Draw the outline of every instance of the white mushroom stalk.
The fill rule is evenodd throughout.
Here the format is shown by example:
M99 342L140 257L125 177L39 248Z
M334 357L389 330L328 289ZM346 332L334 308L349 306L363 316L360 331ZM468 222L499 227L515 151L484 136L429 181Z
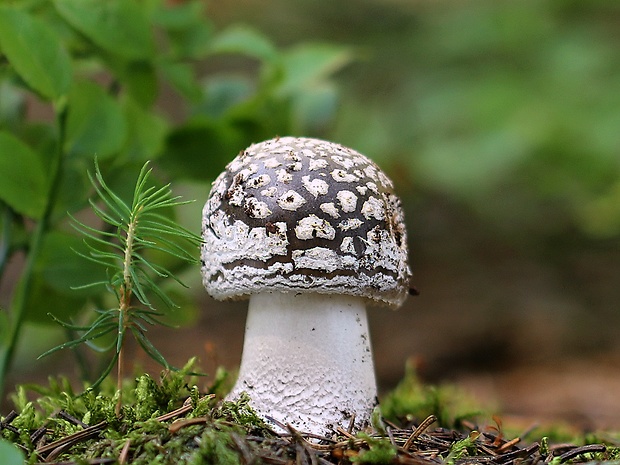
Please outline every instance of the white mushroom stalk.
M204 284L210 295L219 300L251 298L239 380L229 397L233 399L243 391L250 393L252 406L262 415L312 433L326 435L338 426L347 427L353 417L356 430L368 426L371 412L376 403L376 390L365 308L367 302L397 308L408 295L410 272L407 262L407 237L400 200L394 193L392 182L372 161L355 151L334 143L308 138L285 137L254 144L236 157L214 183L203 211L202 271Z
M365 303L362 298L349 296L300 293L263 292L250 298L242 360L238 380L229 397L234 399L244 390L250 395L252 407L262 416L273 418L283 424L290 423L300 430L326 435L341 425L346 429L351 421L358 419L358 426L366 424L377 402L375 376L367 323Z

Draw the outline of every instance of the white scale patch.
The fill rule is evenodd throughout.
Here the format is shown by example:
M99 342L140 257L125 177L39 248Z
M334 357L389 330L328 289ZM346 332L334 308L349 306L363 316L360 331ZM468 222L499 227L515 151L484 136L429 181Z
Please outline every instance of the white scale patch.
M327 203L323 203L319 206L320 210L329 215L333 218L339 218L340 216L338 210L333 202L329 202Z
M322 270L326 272L331 272L343 268L342 259L335 251L327 248L320 247L317 247L306 250L294 250L292 254L292 258L295 264L295 268L300 269L313 269Z
M324 181L317 178L310 180L310 176L302 176L302 183L305 189L316 198L320 195L324 195L328 193L329 189L329 185Z
M268 217L272 212L268 207L268 205L264 202L260 201L253 197L249 197L251 198L246 199L245 205L245 209L249 212L248 214L250 217L262 219Z
M266 168L270 169L274 169L281 165L281 162L277 160L278 159L274 157L270 157L263 162L265 167Z
M340 248L341 252L342 252L346 254L351 254L355 255L356 251L353 242L353 238L351 237L344 237L341 244Z
M293 190L289 190L278 198L277 202L280 207L285 210L291 211L295 211L302 205L307 201L299 194Z
M271 181L271 177L267 174L262 174L257 176L253 176L248 179L247 184L248 188L259 188L267 185L272 182Z
M293 175L285 169L283 168L281 169L280 169L276 172L278 181L284 183L289 183L293 180Z
M339 202L342 210L346 213L350 213L355 211L356 209L358 197L352 192L348 190L340 190L336 195L337 199Z
M367 238L364 242L366 246L362 259L363 265L367 266L366 262L371 263L376 267L382 267L388 270L397 272L401 263L402 249L398 248L386 230L375 230L368 231Z
M351 168L355 165L354 161L349 157L343 158L345 157L335 155L331 157L332 161L333 161L346 169L350 169Z
M309 169L310 171L314 171L319 169L323 169L327 167L328 163L325 159L321 158L317 158L319 159L310 159L309 162Z
M380 221L385 219L385 210L383 202L376 198L371 196L368 200L365 201L362 207L361 212L365 217L367 219L374 218Z
M229 198L229 204L234 206L241 207L243 204L245 197L245 192L241 185L236 184L233 188L228 190L227 194Z
M258 170L258 166L255 164L251 164L246 168L242 169L237 175L238 176L242 176L243 181L244 180L248 179L251 175L255 174Z
M364 222L359 219L355 218L351 218L343 221L338 225L338 228L342 231L346 231L359 228L363 223Z
M261 191L260 192L261 195L267 197L274 197L277 192L277 188L275 186L271 186L273 187L270 187Z
M383 186L390 189L393 189L393 183L382 171L378 171L378 176Z
M365 175L369 178L373 179L377 179L377 170L374 166L370 165L368 165L364 170Z
M280 148L279 152L284 152L284 158L288 160L291 160L297 162L301 160L299 156L295 151L296 149L293 147L287 146Z
M377 183L371 182L370 181L366 183L366 187L371 191L376 194L380 193L379 192L378 188L376 184Z
M239 171L246 164L244 160L244 158L235 158L234 160L227 165L227 170L232 173Z
M301 240L307 240L315 238L321 238L331 240L333 240L335 236L335 229L325 220L320 218L313 214L309 215L309 216L298 221L295 231L296 237Z
M335 169L330 173L333 179L337 182L353 183L358 181L358 178L356 176L341 169Z
M219 240L212 239L206 243L204 256L217 256L220 263L224 264L233 262L240 259L248 259L266 261L270 259L275 255L286 255L289 242L286 233L286 225L283 221L275 224L278 233L268 235L264 226L250 229L244 222L237 220L231 225L225 225L219 215L214 214L210 223ZM212 244L215 249L211 250L208 244ZM208 235L214 234L207 230ZM206 263L212 264L210 260Z

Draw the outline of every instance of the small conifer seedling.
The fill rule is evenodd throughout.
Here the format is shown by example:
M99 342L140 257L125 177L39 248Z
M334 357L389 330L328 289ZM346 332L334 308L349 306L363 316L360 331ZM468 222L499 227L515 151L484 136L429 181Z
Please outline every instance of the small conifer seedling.
M80 337L57 346L44 353L42 357L57 351L84 343L98 351L110 351L114 354L103 372L89 389L95 389L109 374L117 365L119 401L117 407L118 414L121 406L120 396L124 365L123 356L123 347L126 334L131 334L148 355L165 368L172 368L160 352L146 336L148 325L166 324L161 320L163 313L155 307L155 302L160 302L172 309L175 304L160 285L163 279L172 279L184 285L171 271L149 259L148 251L173 256L183 261L197 263L196 254L201 240L199 236L180 226L161 212L188 202L172 195L169 184L157 188L148 182L152 171L147 161L142 168L137 179L131 204L127 203L106 184L96 162L94 176L88 175L95 189L97 200L90 199L91 207L101 222L101 227L92 227L72 217L73 226L83 235L87 249L86 253L75 251L81 256L106 268L108 279L81 287L103 286L114 295L114 307L103 310L97 309L97 316L91 324L80 326L53 318L64 327L78 332ZM100 348L96 343L106 336L112 336L112 344Z

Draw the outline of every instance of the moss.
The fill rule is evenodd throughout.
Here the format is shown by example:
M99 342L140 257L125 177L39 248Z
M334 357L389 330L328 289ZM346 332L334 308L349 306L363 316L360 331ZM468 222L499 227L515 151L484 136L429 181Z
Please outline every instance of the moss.
M230 433L227 431L220 431L213 429L206 429L194 441L199 445L190 455L187 461L188 465L200 465L212 463L223 465L240 465L240 458L238 452L233 449L233 445Z
M406 425L414 423L418 424L430 415L434 415L437 419L437 423L441 426L451 428L457 428L461 426L461 422L466 419L471 419L482 414L480 407L463 392L451 385L433 386L422 383L418 376L412 363L407 363L404 378L393 391L384 398L381 403L381 411L384 417L393 422Z
M0 436L23 447L28 453L27 463L53 462L85 463L89 460L107 458L137 465L262 464L308 463L369 464L407 463L410 459L417 463L439 463L454 464L479 461L481 453L489 465L514 463L511 453L525 464L539 462L556 464L562 461L544 437L536 444L519 448L510 443L501 428L487 428L482 435L467 429L423 428L414 436L412 428L420 424L412 423L405 428L397 428L387 419L382 419L378 409L373 415L374 433L366 432L353 436L342 432L322 444L311 443L303 433L291 430L289 435L280 435L272 431L250 406L250 398L244 394L236 402L220 401L211 393L227 383L222 374L213 385L202 391L194 383L193 362L179 372L164 372L158 382L146 373L124 383L124 395L127 400L120 417L114 413L118 396L112 384L104 384L99 392L88 391L80 395L74 393L65 379L50 380L48 387L20 387L13 396L18 414L7 420L1 418ZM456 422L447 393L453 391L441 390L441 395L420 383L411 372L383 407L397 419L409 421L416 416L444 412L444 421ZM583 447L569 450L571 463L618 460L620 453L617 447ZM57 446L52 441L69 439L70 447L61 454L49 455ZM46 447L38 442L37 431L45 431ZM582 442L598 442L602 438L591 435L582 438ZM34 402L28 399L28 391L34 391L40 395ZM95 433L83 439L80 435L92 429ZM606 442L613 444L615 437Z
M453 443L450 448L447 456L445 459L445 464L451 465L463 458L469 456L475 456L477 453L477 446L476 441L479 437L480 433L476 431L472 431L467 437Z
M357 436L364 441L367 447L362 449L356 454L351 456L351 462L355 463L376 464L387 464L392 463L397 456L397 450L387 438L381 437L376 438L363 433Z

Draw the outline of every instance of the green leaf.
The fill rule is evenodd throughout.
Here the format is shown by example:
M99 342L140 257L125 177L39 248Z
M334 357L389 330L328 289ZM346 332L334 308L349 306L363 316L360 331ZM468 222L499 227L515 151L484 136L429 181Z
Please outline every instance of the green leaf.
M65 294L71 297L81 297L100 293L101 288L86 288L78 290L72 289L94 282L108 281L106 270L102 267L92 262L85 260L75 252L79 251L85 253L86 248L81 238L63 232L53 231L46 235L36 268L47 286L61 294Z
M164 62L160 64L160 70L168 82L182 95L189 100L197 100L201 98L203 94L203 91L196 77L196 74L190 64L171 62Z
M71 82L72 74L70 58L54 31L44 23L22 11L7 7L0 7L0 49L7 58L17 73L27 84L44 97L48 99L55 99L68 92Z
M25 116L25 109L26 101L24 93L16 86L7 79L0 81L0 127L16 128L22 122Z
M333 121L337 111L338 103L338 93L334 85L327 84L313 87L298 95L292 100L292 115L295 133L314 134L327 130Z
M149 59L153 57L155 52L154 40L150 25L145 13L139 2L120 0L55 0L54 3L58 12L66 21L96 44L111 54L134 60Z
M207 115L214 118L220 118L228 112L231 108L248 101L253 94L255 85L253 81L244 76L227 75L223 76L215 76L208 79L205 83L205 97L201 103L196 109L198 113Z
M169 31L170 46L172 56L181 59L188 59L195 60L203 58L210 52L210 45L212 37L212 30L205 22L200 22L186 29L178 31Z
M23 465L25 462L25 458L22 452L13 444L0 438L0 457L2 457L3 465Z
M0 132L0 171L3 175L0 184L0 198L17 212L36 219L40 218L44 210L47 192L47 181L41 161L37 154L22 142L7 132Z
M33 276L33 280L30 293L27 298L25 321L31 322L37 324L50 325L55 324L54 321L48 314L52 314L58 318L65 320L69 320L79 313L85 306L85 298L77 294L73 296L66 291L63 293L58 292L47 284L41 274L38 273Z
M277 52L275 48L268 38L251 28L244 26L233 26L225 30L215 37L211 45L211 53L218 54L226 53L229 54L240 54L266 61L271 61L277 56Z
M125 106L125 111L128 124L129 135L125 151L129 160L143 162L149 159L154 159L158 157L163 150L166 136L168 131L168 125L166 121L153 112L146 111L132 101L128 99Z
M90 157L96 156L101 160L114 154L120 150L125 142L127 134L127 127L122 108L117 101L105 93L103 89L92 82L84 81L75 84L70 95L67 128L66 150L70 155Z
M214 179L221 171L232 154L238 153L246 145L244 140L240 141L238 132L221 121L215 121L205 118L198 118L171 133L168 138L166 151L158 162L174 176L191 179L202 180Z
M301 90L324 84L325 80L351 62L353 57L350 51L347 47L329 44L303 44L290 49L280 58L284 72L284 79L280 86L279 91L285 95L293 94Z
M184 30L192 26L197 23L202 22L205 11L205 3L200 0L191 0L184 2L179 2L170 7L170 3L161 6L155 10L152 16L153 21L158 25L170 30Z
M158 95L158 82L155 69L150 63L144 62L132 62L120 71L120 78L125 85L130 96L144 108L150 108L155 102Z
M62 167L61 183L57 194L57 198L54 210L54 217L66 219L67 212L74 212L83 208L87 203L91 186L88 179L86 165L90 166L91 160L84 158L71 158L66 160Z
M167 6L161 7L155 11L152 17L154 22L168 32L167 38L171 56L177 59L199 59L205 57L209 51L213 32L211 25L205 18L205 3L201 1L191 1L184 3L178 3L173 6Z

